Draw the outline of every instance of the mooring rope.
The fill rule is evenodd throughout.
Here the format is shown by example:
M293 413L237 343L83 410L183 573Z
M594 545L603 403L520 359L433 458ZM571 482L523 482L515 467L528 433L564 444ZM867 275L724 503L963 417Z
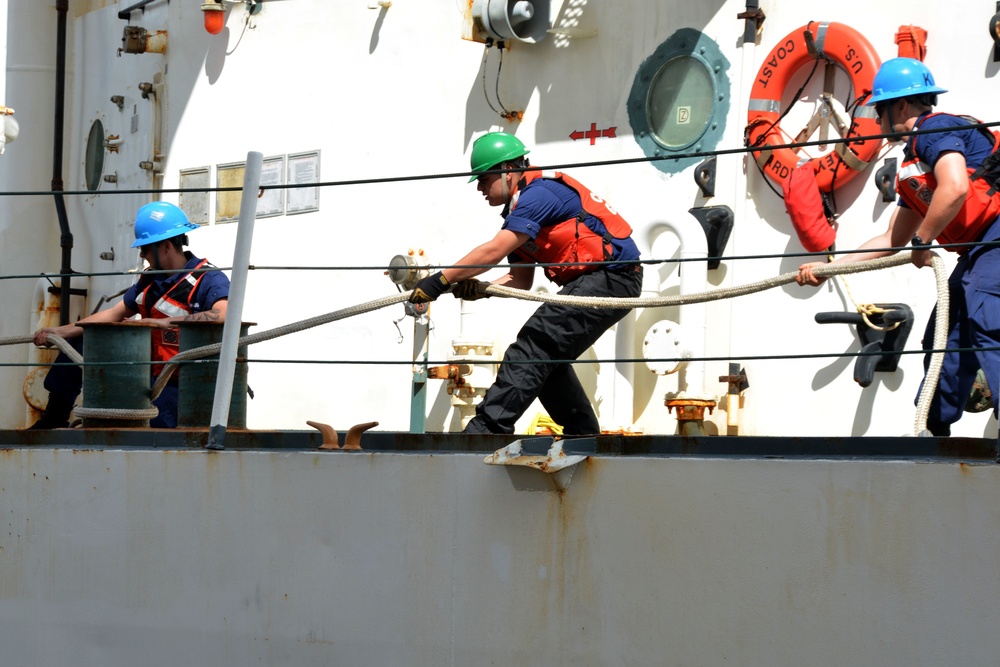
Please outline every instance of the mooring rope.
M933 349L938 350L946 349L949 325L950 297L948 289L948 275L946 274L944 261L934 253L932 259L932 267L935 273L937 293L938 297L936 307L935 315ZM928 367L918 399L914 425L914 434L918 436L928 436L932 435L927 429L927 417L933 397L938 385L944 356L944 352L933 352Z
M69 342L62 338L53 334L49 334L47 340L55 346L62 352L66 354L73 363L80 365L83 363L83 357ZM30 343L34 342L34 335L26 335L24 336L0 337L0 346L7 345Z
M798 272L794 271L774 277L738 286L695 293L661 297L618 298L608 297L582 297L534 292L495 285L487 285L484 291L491 296L591 308L653 308L679 306L744 296L794 282ZM411 292L408 291L359 304L325 314L242 337L238 341L239 347L263 342L407 301ZM904 253L877 259L815 267L813 271L815 276L823 278L889 268L910 263L910 254ZM944 263L936 254L931 261L937 280L938 306L935 328L934 349L943 349L947 339L948 317L948 294ZM943 356L942 352L932 353L931 362L918 400L914 434L926 435L926 420L930 402L937 387ZM217 354L221 351L222 343L216 343L180 352L165 366L150 390L150 399L157 399L180 362L202 358ZM156 416L156 409L79 408L75 409L79 416L110 419L148 419ZM76 363L83 364L83 358L62 338L49 333L48 339ZM34 342L33 336L0 337L0 345Z
M733 287L716 289L697 293L660 297L615 298L603 297L585 297L540 293L493 285L486 287L487 294L531 301L553 303L592 308L649 308L685 305L732 298L751 294L794 282L799 271L794 271L774 277ZM833 265L815 267L813 272L816 277L827 278L836 275L857 273L893 267L905 264L910 261L908 253L869 260Z

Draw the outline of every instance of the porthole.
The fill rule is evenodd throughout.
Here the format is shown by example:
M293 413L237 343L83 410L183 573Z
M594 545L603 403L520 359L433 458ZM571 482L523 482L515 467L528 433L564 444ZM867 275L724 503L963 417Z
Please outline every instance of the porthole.
M651 82L647 96L647 117L655 140L667 149L682 150L694 144L703 134L711 119L714 88L710 74L702 62L689 56L676 56L660 68Z
M677 159L652 160L651 164L663 172L675 173L701 161L704 157L683 157L687 154L714 150L721 139L729 106L728 63L717 44L700 32L692 29L684 29L675 33L644 61L636 73L628 103L629 119L634 138L648 157L665 157L676 153Z
M86 147L85 164L85 170L86 186L88 190L95 191L99 188L103 174L105 155L105 149L104 145L105 135L103 124L99 119L93 122L89 134Z

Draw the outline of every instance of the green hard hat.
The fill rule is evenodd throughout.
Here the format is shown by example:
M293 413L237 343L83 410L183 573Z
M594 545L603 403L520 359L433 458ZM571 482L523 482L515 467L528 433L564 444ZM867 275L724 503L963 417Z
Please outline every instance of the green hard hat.
M468 181L474 182L482 172L488 171L505 162L517 159L529 153L522 142L517 137L504 132L490 132L477 139L473 145L470 163L474 174Z

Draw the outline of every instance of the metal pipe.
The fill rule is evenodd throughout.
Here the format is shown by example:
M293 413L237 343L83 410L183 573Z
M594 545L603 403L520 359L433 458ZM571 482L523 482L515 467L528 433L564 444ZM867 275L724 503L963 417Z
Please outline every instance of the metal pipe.
M249 152L247 156L231 279L231 284L224 327L207 448L218 450L223 449L230 408L232 388L235 375L235 369L249 266L250 253L260 185L263 157L261 152Z
M64 198L61 193L64 189L62 171L64 136L66 49L66 29L68 9L68 0L56 0L57 18L57 37L53 148L53 172L51 188L54 193L54 201L61 233L60 244L62 251L62 262L60 284L60 325L69 324L70 310L73 237L70 231Z
M158 0L143 0L123 10L119 11L118 16L119 19L130 20L132 12L137 9L143 9L144 11L145 6Z
M415 315L414 322L413 363L412 370L410 424L410 433L424 433L426 429L426 407L429 347L429 320L426 313Z

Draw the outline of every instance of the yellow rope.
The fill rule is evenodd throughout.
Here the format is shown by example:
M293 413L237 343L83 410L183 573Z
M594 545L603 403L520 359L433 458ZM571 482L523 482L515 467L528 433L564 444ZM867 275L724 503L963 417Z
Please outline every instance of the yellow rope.
M879 307L872 303L859 304L854 297L851 290L846 276L838 274L837 278L841 283L844 289L846 295L862 318L866 325L871 329L884 332L890 331L900 326L901 322L896 322L888 326L882 326L876 325L870 320L870 315L883 314L895 309L886 309ZM833 260L831 255L828 260Z

